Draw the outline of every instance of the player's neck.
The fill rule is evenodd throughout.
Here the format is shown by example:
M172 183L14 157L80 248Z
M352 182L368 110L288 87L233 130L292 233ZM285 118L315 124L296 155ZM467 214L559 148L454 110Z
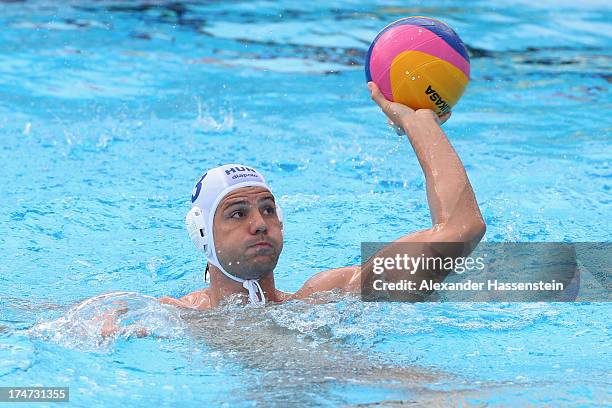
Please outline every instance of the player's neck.
M229 278L222 273L217 267L209 264L210 282L210 286L209 290L212 291L219 302L228 297L238 293L248 295L248 291L243 287L242 283ZM257 280L265 294L267 300L272 301L276 301L276 289L275 287L273 271L270 272Z

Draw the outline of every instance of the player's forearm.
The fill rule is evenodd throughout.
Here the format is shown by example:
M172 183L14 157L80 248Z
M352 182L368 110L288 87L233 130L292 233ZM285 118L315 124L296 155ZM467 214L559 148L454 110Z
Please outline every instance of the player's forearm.
M463 165L460 159L437 122L433 112L423 110L415 113L403 122L403 127L407 134L425 175L428 200L431 212L434 229L449 225L458 234L479 234L481 238L484 233L484 223L471 186Z

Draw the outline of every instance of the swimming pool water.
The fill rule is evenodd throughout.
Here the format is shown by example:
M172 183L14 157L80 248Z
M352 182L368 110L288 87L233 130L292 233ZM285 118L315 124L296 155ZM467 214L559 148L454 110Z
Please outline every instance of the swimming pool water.
M348 297L324 305L287 304L257 310L231 307L202 314L180 313L157 305L145 296L180 296L202 286L203 258L193 250L183 226L193 184L207 168L228 162L246 162L264 172L285 212L285 248L275 274L278 288L292 292L317 271L360 262L360 242L387 240L430 226L422 173L407 141L395 135L367 95L362 60L371 39L386 23L407 15L429 15L451 24L471 50L472 76L469 87L444 128L465 165L488 227L485 241L610 241L610 94L612 50L612 9L605 1L560 1L436 2L344 2L308 4L257 1L224 3L172 2L0 2L0 149L2 161L0 264L0 386L70 386L71 406L219 405L238 406L332 405L404 402L427 404L488 403L492 405L596 406L610 404L610 306L605 303L542 304L375 304ZM79 328L69 309L86 298L113 291L130 291L136 318L155 328L160 338L120 338L106 343Z

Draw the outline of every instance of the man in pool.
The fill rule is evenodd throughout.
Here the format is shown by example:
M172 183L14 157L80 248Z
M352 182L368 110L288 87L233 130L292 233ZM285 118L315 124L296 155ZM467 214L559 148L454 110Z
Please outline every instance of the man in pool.
M187 217L186 224L191 238L197 248L206 254L208 262L207 269L210 274L210 286L177 299L168 297L159 298L160 302L186 308L211 309L230 296L244 294L250 303L281 302L296 299L304 299L316 293L334 290L356 292L360 290L362 278L371 275L373 265L369 262L362 266L348 266L321 272L308 279L296 293L285 293L275 287L274 270L283 247L282 214L263 178L256 170L248 166L229 164L209 170L197 183L192 196L192 208ZM387 116L391 124L406 133L425 175L427 194L433 225L429 229L408 234L382 249L379 253L397 254L398 250L412 252L404 255L417 257L424 254L455 258L469 254L481 240L485 232L485 224L463 165L439 125L450 117L450 113L438 118L433 111L424 109L414 110L404 105L386 100L376 85L372 82L367 84L372 98ZM423 279L443 280L448 272L435 272L422 270L413 275ZM457 243L460 245L443 245L439 243ZM412 242L416 245L400 245Z

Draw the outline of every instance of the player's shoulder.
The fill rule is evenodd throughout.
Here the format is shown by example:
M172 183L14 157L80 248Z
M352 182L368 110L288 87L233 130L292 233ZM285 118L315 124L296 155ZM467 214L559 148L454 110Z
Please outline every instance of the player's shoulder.
M210 294L210 288L204 288L193 292L181 298L181 299L189 304L191 308L200 310L209 309L213 307L212 300Z
M158 299L161 303L165 304L169 304L180 307L187 308L202 310L212 308L212 303L208 288L204 288L193 292L179 298L165 297Z

